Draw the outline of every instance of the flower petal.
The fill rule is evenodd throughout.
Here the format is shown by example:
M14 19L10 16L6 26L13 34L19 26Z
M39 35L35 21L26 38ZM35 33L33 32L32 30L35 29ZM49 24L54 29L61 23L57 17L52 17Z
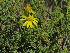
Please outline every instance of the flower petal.
M31 13L35 14L36 13L32 10L31 9Z
M29 23L31 28L35 27L34 26L33 27L32 22Z
M37 26L37 24L34 20L33 23L33 24Z
M30 25L28 21L27 27L27 29Z
M27 20L23 25L23 26L27 26L28 22Z
M33 20L37 23L39 22L37 20Z
M22 21L27 19L20 19Z
M20 16L23 18L28 18L25 16Z

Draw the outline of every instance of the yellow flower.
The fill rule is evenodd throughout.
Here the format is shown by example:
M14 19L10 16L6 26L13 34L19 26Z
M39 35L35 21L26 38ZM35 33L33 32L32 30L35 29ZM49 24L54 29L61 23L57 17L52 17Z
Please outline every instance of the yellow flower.
M30 4L26 4L25 8L24 6L25 11L27 11L27 12L35 14L34 10L33 12L31 5L30 7Z
M23 20L27 21L22 25L25 26L28 28L28 27L33 28L35 24L36 27L38 22L37 18L34 18L33 14L32 17L30 14L28 17L24 16L21 17L23 18L19 20L25 21Z

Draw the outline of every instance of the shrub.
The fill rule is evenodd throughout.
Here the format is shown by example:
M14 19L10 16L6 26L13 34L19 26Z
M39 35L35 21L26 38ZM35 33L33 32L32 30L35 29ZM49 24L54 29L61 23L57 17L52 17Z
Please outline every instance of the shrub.
M70 15L70 1L68 0L0 0L0 53L69 53L70 51L70 17L69 19ZM24 17L24 15L28 16L29 14L32 15L31 13L24 12L26 11L22 9L24 8L26 4L30 4L32 8L32 11L33 9L36 13L33 16L37 18L38 19L38 23L36 27L32 28L27 28L26 26L22 26L23 22L22 24L22 21L20 21L22 14Z

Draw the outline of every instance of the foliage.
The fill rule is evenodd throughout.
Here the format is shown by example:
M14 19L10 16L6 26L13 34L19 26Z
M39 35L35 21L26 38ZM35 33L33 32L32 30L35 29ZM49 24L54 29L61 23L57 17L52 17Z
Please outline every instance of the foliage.
M69 53L70 51L70 0L0 0L0 53ZM36 13L32 15L37 18L38 20L39 18L38 23L38 25L32 29L33 28L28 28L21 25L23 24L20 20L22 15L24 16L28 16L30 14L31 16L31 12L33 12L32 10L34 10L35 12ZM25 12L23 9L25 5L28 5L26 4L30 4L32 8L33 9L29 12L30 13Z

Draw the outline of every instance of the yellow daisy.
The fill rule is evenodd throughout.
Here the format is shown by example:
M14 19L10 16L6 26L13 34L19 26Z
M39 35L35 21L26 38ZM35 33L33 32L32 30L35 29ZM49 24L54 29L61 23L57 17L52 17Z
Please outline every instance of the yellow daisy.
M30 7L30 4L26 4L24 8L25 10L26 11L30 13L31 13L35 14L34 10L33 12L31 5Z
M33 14L32 17L30 14L28 17L24 16L21 17L23 18L19 20L25 21L23 20L27 21L22 25L25 26L28 28L28 27L33 28L35 24L36 27L38 22L37 18L34 18Z

